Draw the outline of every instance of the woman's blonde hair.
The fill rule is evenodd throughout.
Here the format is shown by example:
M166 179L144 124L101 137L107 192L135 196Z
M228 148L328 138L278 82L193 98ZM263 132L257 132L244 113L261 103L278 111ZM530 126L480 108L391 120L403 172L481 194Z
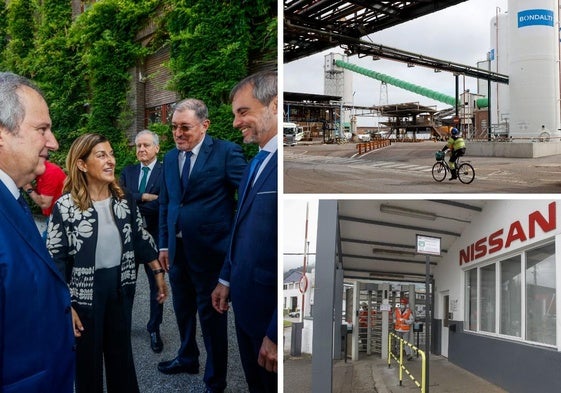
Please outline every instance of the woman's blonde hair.
M68 153L66 160L66 167L68 175L64 183L64 193L69 192L75 204L83 211L92 206L92 201L87 189L87 180L86 173L82 171L78 168L78 160L86 161L95 146L100 143L109 142L105 136L95 133L81 135L73 142ZM118 199L122 199L125 195L116 178L109 186L112 196Z

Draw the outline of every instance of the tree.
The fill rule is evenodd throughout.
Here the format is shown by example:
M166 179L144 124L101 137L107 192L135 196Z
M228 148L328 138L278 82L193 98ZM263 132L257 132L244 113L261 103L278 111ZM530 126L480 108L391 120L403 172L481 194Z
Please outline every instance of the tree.
M73 45L68 35L72 25L72 12L67 0L44 0L40 8L38 28L34 45L34 52L31 58L31 67L34 71L35 79L44 92L49 105L53 124L53 131L61 146L61 150L53 155L52 160L63 166L67 150L75 138L80 135L80 129L85 125L86 103L88 101L86 80L83 76L84 70L80 61L81 56L75 45Z
M276 61L276 2L259 0L247 1L204 1L191 0L176 3L168 16L166 29L169 33L171 52L170 68L174 76L169 85L184 97L194 97L202 99L208 105L211 122L209 133L217 137L234 141L241 144L242 140L241 134L232 128L232 115L229 100L229 92L235 84L249 74L255 65L251 59L265 60L273 55ZM257 148L253 146L244 146L246 153L253 154ZM261 57L250 57L259 53Z
M62 163L71 144L76 137L87 132L99 132L108 137L116 153L118 170L136 159L126 135L131 115L127 100L130 89L131 71L138 61L164 45L171 48L171 57L168 65L173 75L169 87L183 95L202 99L208 105L212 124L209 133L241 144L241 134L232 128L232 117L228 94L237 82L252 72L264 67L276 67L276 1L266 0L217 1L211 0L106 0L95 3L73 21L70 0L12 0L0 2L0 69L13 71L33 79L44 91L50 107L54 131L60 144L60 150L55 155L55 161ZM159 30L150 46L137 41L137 33L149 23L155 23ZM253 155L257 148L245 146L247 156ZM165 126L153 125L161 133Z
M16 73L28 76L32 75L28 62L29 60L29 55L33 48L33 38L35 31L34 17L36 13L36 6L35 1L23 0L11 0L8 4L6 26L6 35L9 39L2 55L2 68L11 70Z

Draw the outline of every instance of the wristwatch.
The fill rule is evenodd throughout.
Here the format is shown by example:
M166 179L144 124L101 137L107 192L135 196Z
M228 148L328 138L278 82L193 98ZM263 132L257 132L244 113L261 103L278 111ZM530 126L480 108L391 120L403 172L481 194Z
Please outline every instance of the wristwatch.
M28 188L30 189L25 190L28 195L35 191L33 188Z
M154 277L155 276L157 276L155 275L162 273L160 274L165 274L165 270L162 268L158 269L153 270Z

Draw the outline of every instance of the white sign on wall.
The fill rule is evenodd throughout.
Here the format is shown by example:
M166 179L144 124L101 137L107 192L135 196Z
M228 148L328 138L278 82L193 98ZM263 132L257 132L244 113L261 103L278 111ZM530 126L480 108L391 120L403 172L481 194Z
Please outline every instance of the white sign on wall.
M440 244L441 242L441 238L422 235L416 234L416 249L417 253L422 254L441 256L441 248Z

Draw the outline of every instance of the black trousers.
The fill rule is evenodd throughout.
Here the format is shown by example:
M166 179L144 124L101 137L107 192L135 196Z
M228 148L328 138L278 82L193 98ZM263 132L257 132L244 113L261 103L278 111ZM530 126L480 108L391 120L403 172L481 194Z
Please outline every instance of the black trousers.
M120 290L120 267L96 270L94 277L93 309L83 310L77 310L84 328L82 335L77 341L76 393L103 393L103 365L105 361L107 393L139 393L131 345L131 330L133 295L123 296Z
M169 279L173 297L173 304L181 339L181 345L177 356L182 363L194 366L199 366L199 350L195 339L196 335L196 318L198 312L206 353L206 360L204 381L207 386L214 390L220 391L225 389L226 383L228 349L227 334L227 313L220 314L212 308L211 294L218 282L219 271L213 271L210 267L201 271L192 268L186 258L184 249L185 245L182 239L178 238L175 258L169 270Z
M464 148L456 150L454 150L452 152L449 161L451 163L453 163L454 164L449 166L452 167L450 168L455 169L455 163L457 159L465 154L466 149Z

